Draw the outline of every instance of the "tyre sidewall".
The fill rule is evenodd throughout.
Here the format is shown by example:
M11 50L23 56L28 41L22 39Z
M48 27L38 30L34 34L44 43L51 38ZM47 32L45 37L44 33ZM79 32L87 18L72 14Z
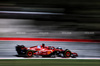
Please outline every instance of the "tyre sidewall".
M71 56L71 52L70 50L65 50L64 55L64 57L72 57ZM65 54L68 53L70 54L69 56L68 56Z
M26 56L28 57L32 57L33 56L33 51L29 50L26 52ZM29 55L29 53L32 54L32 55Z

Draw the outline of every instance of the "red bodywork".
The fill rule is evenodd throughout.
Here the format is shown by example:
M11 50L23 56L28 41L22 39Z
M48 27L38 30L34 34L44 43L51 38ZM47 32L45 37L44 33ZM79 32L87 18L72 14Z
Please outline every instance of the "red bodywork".
M55 51L63 51L65 50L61 50L54 48L56 47L50 46L52 47L45 46L44 48L41 44L40 46L34 46L26 49L29 49L37 52L34 53L34 55L48 55L54 52Z

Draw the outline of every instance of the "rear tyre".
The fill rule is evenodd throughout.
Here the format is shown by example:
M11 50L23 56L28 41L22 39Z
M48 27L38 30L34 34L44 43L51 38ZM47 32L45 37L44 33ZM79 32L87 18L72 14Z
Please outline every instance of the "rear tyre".
M64 55L64 57L71 57L71 51L69 50L65 50Z
M33 57L33 51L29 50L28 50L26 54L27 57Z

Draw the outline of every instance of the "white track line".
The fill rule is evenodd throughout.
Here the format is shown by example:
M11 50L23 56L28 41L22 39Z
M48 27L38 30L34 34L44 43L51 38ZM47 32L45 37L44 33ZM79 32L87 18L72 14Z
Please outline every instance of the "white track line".
M84 59L89 60L87 59L96 60L100 60L100 58L0 58L1 59Z

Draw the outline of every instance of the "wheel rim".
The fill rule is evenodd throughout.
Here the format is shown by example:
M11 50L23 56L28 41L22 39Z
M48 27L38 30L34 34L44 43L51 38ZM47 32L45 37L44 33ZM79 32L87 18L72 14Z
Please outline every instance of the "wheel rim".
M32 51L28 52L28 56L32 56L32 52L30 52Z
M70 52L66 52L66 56L69 57L70 56Z

